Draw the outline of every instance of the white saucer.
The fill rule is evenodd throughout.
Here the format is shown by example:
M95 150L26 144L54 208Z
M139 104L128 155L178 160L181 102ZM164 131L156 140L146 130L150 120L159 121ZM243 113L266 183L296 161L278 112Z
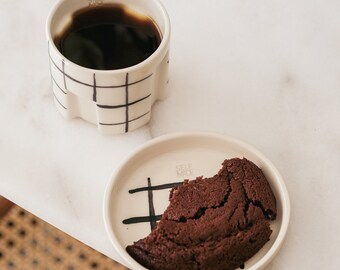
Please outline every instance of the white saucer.
M132 259L125 250L126 246L148 235L154 222L150 221L150 216L157 216L162 214L167 206L171 183L181 182L185 179L194 179L198 176L210 177L217 173L225 159L236 157L249 159L262 169L273 191L277 201L277 219L271 223L272 234L269 241L258 253L245 263L245 269L253 270L263 268L273 257L281 245L286 233L290 216L290 206L288 194L282 178L277 170L265 156L253 147L238 140L227 136L208 133L177 133L159 137L148 142L127 157L112 175L106 190L104 201L104 219L106 228L111 241L119 254L126 261L126 265L133 269L145 269ZM152 188L148 187L148 177L150 180L149 184Z

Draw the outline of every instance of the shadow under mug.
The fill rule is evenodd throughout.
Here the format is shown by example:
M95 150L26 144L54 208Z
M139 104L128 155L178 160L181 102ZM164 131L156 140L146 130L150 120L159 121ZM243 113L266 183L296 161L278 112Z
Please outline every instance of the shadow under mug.
M136 0L59 0L51 10L46 23L46 32L48 43L48 52L55 105L61 114L67 119L79 117L97 125L99 132L103 134L117 134L129 132L144 125L149 122L151 115L151 108L154 102L165 98L168 81L169 48L170 36L170 22L169 17L164 7L159 0L148 0L144 1ZM99 5L111 3L122 5L138 13L149 17L157 24L162 39L160 44L154 53L145 60L130 67L114 70L96 70L83 67L72 62L62 55L54 44L53 39L56 35L60 34L71 21L71 16L77 11L88 6Z

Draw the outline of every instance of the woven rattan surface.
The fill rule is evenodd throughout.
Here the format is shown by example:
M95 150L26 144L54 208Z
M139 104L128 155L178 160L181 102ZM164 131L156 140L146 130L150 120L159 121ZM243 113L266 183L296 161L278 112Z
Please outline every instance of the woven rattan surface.
M5 216L0 219L0 270L15 270L13 269L25 270L118 270L127 269L107 257L87 246L64 233L28 212L17 206L13 206Z

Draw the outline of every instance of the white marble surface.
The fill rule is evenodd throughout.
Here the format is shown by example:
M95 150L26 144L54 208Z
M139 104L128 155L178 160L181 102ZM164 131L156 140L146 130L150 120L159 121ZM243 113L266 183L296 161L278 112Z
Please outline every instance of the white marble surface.
M148 126L122 136L101 136L93 125L78 120L64 121L55 109L50 84L44 28L45 19L53 0L20 1L2 0L0 4L0 84L0 193L33 213L94 248L110 256L113 250L104 229L102 217L102 198L109 175L122 158L144 142L159 135L177 131L210 131L228 134L252 144L270 158L282 174L291 197L292 211L291 223L284 246L267 269L339 269L340 227L340 195L340 2L328 0L241 0L197 1L164 0L172 21L170 84L169 98L154 105L152 120Z

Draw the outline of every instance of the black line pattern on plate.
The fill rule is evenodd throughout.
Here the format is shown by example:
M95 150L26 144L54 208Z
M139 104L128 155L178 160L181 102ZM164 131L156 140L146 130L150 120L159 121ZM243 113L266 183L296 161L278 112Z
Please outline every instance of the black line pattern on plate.
M141 187L129 190L129 194L132 194L140 192L147 191L148 195L149 216L145 216L131 217L123 220L122 223L127 225L130 224L149 222L150 224L151 230L153 230L156 226L156 222L161 219L162 215L156 215L155 212L153 200L153 191L168 189L178 186L183 184L183 182L175 182L152 186L151 179L152 178L148 177L147 182L147 186L143 187Z

